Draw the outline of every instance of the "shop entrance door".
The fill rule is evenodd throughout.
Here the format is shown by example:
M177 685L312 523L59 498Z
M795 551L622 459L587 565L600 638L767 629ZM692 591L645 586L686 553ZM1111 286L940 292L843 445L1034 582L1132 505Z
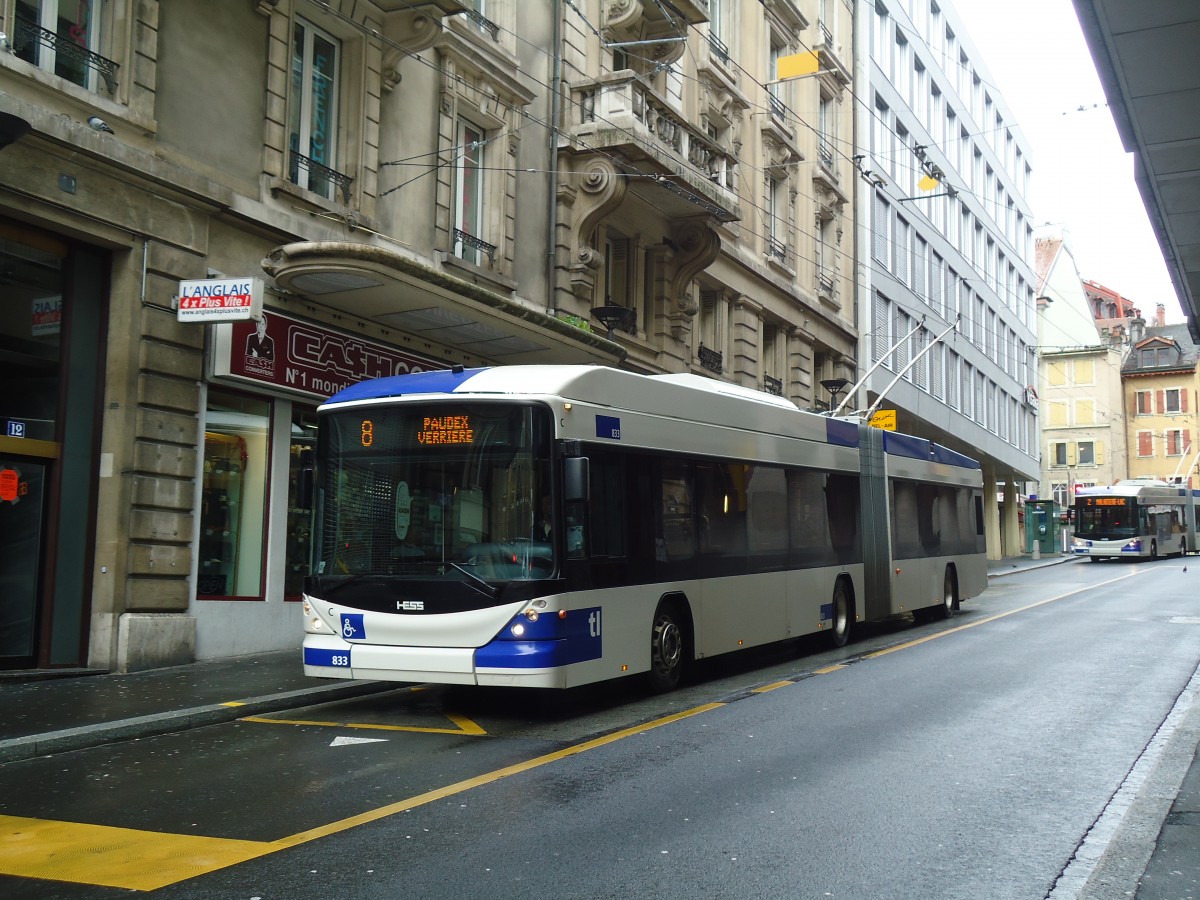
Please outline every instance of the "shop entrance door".
M51 494L56 490L56 466L61 456L58 420L61 392L61 347L65 246L52 238L41 239L32 231L21 232L0 222L0 386L0 533L0 668L29 667L37 662L44 599L48 596L48 553L53 526Z

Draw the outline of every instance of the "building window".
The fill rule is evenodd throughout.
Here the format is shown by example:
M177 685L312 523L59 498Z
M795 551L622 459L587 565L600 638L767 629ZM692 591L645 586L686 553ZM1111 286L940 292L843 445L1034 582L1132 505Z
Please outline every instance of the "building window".
M1065 442L1053 442L1051 445L1051 452L1052 466L1057 467L1064 467L1068 465L1068 444Z
M1171 364L1171 357L1172 353L1171 348L1165 347L1158 347L1154 348L1146 348L1140 351L1140 367L1164 367Z
M1149 391L1138 391L1136 394L1136 414L1140 416L1153 414L1153 392Z
M1163 393L1163 411L1168 414L1179 413L1183 411L1181 401L1181 390L1177 389L1166 389Z
M1139 431L1136 436L1137 440L1137 456L1140 458L1148 458L1154 456L1153 439L1153 432L1149 431Z
M787 258L786 226L787 214L787 183L785 179L767 176L768 256L784 262Z
M1077 443L1077 453L1078 465L1083 466L1092 466L1097 464L1094 441L1081 441Z
M263 597L263 560L266 541L266 507L271 401L209 388L206 413L200 523L197 593L201 598L224 597L259 599Z
M339 44L334 38L302 19L297 19L293 28L292 91L289 130L290 152L289 177L292 182L327 199L335 199L339 189L343 202L348 202L350 180L337 171L338 87Z
M1166 442L1166 456L1181 456L1190 450L1190 436L1188 431L1183 429L1168 429L1165 434Z
M483 241L484 152L485 136L483 129L466 120L459 120L455 150L455 238L454 242L455 254L470 263L479 264L482 252L494 257L494 248Z
M100 23L103 10L103 1L81 2L77 0L17 0L16 7L15 27L10 37L13 52L18 57L77 85L96 92L98 79L103 79L106 90L111 94L115 89L116 64L99 55Z

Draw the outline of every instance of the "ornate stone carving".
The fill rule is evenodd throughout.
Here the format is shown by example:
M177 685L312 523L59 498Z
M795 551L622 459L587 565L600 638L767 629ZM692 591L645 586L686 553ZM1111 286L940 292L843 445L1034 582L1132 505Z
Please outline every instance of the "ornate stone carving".
M608 0L603 6L603 20L605 29L614 31L630 29L636 26L642 18L644 10L641 0Z
M589 242L599 222L622 202L626 194L627 182L609 158L593 156L586 159L576 173L578 191L568 201L570 208L571 259L570 266L571 289L573 294L586 302L592 302L595 286L595 272L604 257Z
M713 223L706 219L702 220L692 219L677 223L671 230L671 240L674 247L669 263L671 269L670 292L666 305L667 313L673 333L678 338L690 328L690 321L698 311L698 306L690 289L692 279L714 261L720 250L720 240Z

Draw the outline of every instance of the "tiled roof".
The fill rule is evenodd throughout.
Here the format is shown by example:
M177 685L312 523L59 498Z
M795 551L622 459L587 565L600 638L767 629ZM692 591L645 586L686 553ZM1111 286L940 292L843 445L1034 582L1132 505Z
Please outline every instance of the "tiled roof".
M1134 345L1122 365L1122 374L1149 374L1163 370L1195 369L1200 349L1193 343L1186 323L1145 328L1144 337ZM1177 360L1166 366L1153 366L1141 367L1140 362L1140 349L1159 343L1164 342L1177 346L1180 354Z

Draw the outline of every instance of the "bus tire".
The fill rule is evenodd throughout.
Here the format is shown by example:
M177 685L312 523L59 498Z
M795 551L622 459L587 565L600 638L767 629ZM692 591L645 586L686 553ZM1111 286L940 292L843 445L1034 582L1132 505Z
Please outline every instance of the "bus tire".
M651 635L651 663L647 678L648 685L653 693L664 693L674 690L681 680L687 663L687 646L686 622L680 601L664 600L659 603L653 619Z
M842 648L850 641L854 622L854 604L852 592L845 578L839 578L835 585L831 601L832 612L831 626L828 632L828 639L834 648Z
M934 619L947 619L953 616L955 610L959 608L960 602L956 570L953 565L947 565L944 575L942 603L932 609Z

